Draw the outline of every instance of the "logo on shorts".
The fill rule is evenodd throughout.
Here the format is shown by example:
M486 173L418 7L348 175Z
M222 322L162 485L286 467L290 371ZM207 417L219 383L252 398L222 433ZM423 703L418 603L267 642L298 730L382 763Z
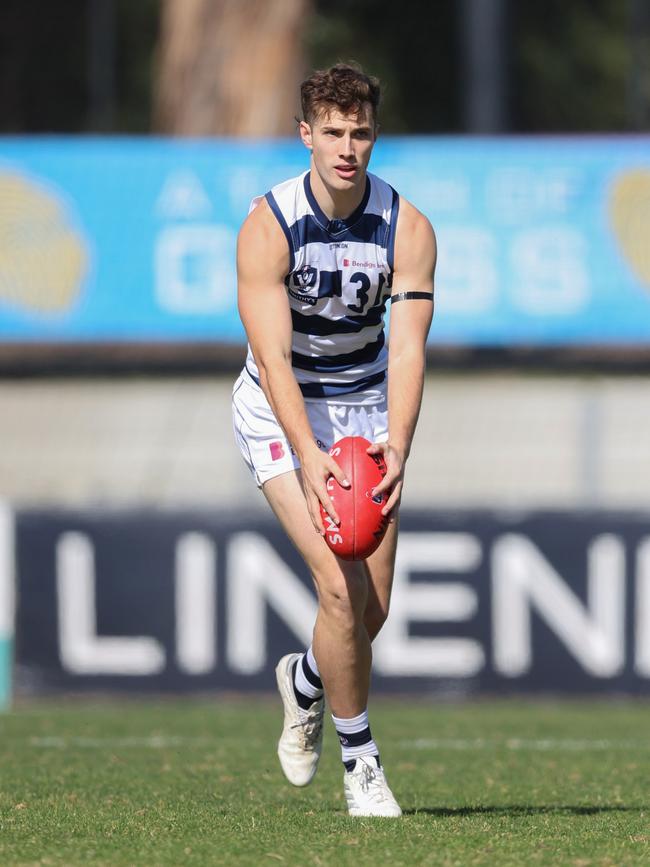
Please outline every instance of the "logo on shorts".
M274 441L269 444L269 447L272 461L276 461L281 459L285 454L283 443L280 441Z

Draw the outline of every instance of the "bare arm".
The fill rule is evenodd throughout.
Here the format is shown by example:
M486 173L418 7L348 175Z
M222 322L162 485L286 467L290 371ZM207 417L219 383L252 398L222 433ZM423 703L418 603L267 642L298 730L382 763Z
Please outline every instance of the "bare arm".
M396 235L395 252L395 268L392 292L393 303L391 308L388 373L388 413L389 435L387 444L372 447L373 451L383 451L387 462L388 473L376 491L391 491L383 513L388 514L399 501L402 489L404 466L409 454L421 404L424 378L426 341L433 313L433 280L437 253L435 236L429 221L407 201L402 198ZM424 294L424 298L399 297L404 293Z
M342 484L346 484L343 472L333 459L318 448L306 413L304 401L291 367L292 321L283 279L289 268L289 253L286 239L267 202L263 200L247 218L239 234L237 254L239 312L260 374L260 384L278 421L300 460L306 500L312 521L319 532L324 533L320 516L319 501L338 524L338 518L325 486L330 473Z

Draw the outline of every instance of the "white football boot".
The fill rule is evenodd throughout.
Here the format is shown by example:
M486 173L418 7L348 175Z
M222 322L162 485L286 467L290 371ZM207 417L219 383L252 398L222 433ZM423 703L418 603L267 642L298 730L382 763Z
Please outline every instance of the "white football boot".
M383 771L374 756L363 756L357 759L353 771L344 773L344 791L347 802L349 815L357 817L398 817L402 815L401 809L394 797L388 785Z
M284 705L284 726L278 745L278 755L283 772L290 783L299 787L308 785L315 775L322 750L324 698L316 699L307 712L298 705L294 692L292 670L295 662L301 658L301 653L292 653L281 658L275 669L278 688Z

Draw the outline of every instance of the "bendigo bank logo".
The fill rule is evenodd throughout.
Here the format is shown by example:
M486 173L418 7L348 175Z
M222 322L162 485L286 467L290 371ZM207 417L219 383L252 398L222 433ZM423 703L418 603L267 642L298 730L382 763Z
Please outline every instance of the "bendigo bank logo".
M343 267L354 267L366 269L373 269L378 267L376 262L364 261L357 261L359 260L345 258L343 261Z

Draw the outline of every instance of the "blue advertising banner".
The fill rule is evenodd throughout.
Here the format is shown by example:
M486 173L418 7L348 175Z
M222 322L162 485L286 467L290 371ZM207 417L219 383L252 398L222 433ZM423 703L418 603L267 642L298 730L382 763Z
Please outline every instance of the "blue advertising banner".
M253 197L307 168L307 154L299 141L182 141L151 138L38 138L0 138L0 342L134 342L207 340L238 344L245 338L235 309L235 236ZM439 239L436 316L430 339L432 344L455 346L639 345L650 342L650 137L492 138L411 137L379 139L370 165L431 219Z

